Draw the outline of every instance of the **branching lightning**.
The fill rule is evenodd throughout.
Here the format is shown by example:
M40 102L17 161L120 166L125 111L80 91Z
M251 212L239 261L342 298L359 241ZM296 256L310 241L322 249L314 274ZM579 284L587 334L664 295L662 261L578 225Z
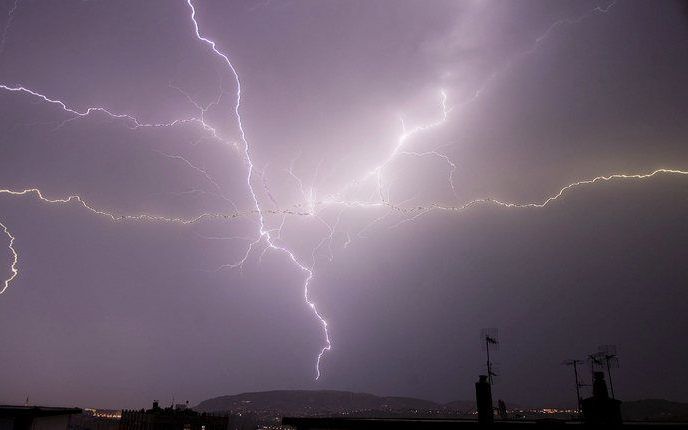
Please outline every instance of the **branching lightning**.
M236 83L236 101L234 110L242 142L244 146L244 160L248 169L246 180L260 223L259 236L256 241L251 243L243 260L239 262L238 267L242 266L254 246L264 239L269 247L286 255L306 276L303 287L305 301L321 324L324 334L324 345L318 355L315 368L316 372L316 380L320 378L320 362L324 354L332 348L327 322L318 310L316 305L310 298L309 287L314 275L312 269L301 263L293 252L282 246L275 244L270 230L266 229L263 211L252 183L255 168L251 156L250 149L242 122L240 111L242 91L241 82L237 71L227 56L218 49L215 42L201 35L196 17L196 10L191 0L186 0L191 11L191 15L196 37L210 47L213 53L223 60L233 75Z
M4 84L0 84L0 89L12 92L17 92L29 94L46 102L60 107L64 111L74 115L72 119L65 120L59 125L61 126L77 117L85 117L95 112L101 112L114 119L121 119L129 121L133 128L146 128L169 127L182 124L195 122L201 124L205 129L207 126L200 118L190 118L180 119L167 123L147 123L139 121L137 118L129 114L117 113L111 111L103 107L89 107L85 110L81 111L69 107L61 100L51 98L43 94L22 86L9 86Z
M186 166L199 173L216 189L216 192L208 193L218 197L224 200L232 206L235 212L239 212L238 208L234 201L224 195L222 188L218 182L208 173L207 169L200 167L196 165L186 158L180 155L168 154L164 152L156 150L156 152L167 158L172 159L179 160L185 164Z
M215 41L201 33L193 0L186 0L195 37L221 61L234 80L236 87L234 95L233 116L237 123L241 148L223 136L221 132L206 121L206 112L220 104L225 91L222 87L216 99L205 105L197 102L186 92L170 83L170 87L180 92L197 110L196 116L158 123L148 123L126 113L119 113L100 106L77 109L60 100L21 85L0 84L0 90L27 95L59 108L71 116L59 125L97 113L122 121L132 129L169 127L195 125L205 132L207 136L222 143L239 149L246 168L246 186L251 198L251 209L240 211L231 199L225 195L220 184L206 170L182 156L156 151L164 157L178 161L202 175L215 189L215 194L230 204L234 211L226 213L204 213L188 218L146 214L122 215L98 208L77 194L61 198L47 198L39 188L13 189L0 189L0 195L17 196L32 195L42 202L50 204L76 204L96 215L115 221L165 222L186 225L209 219L257 218L258 230L254 237L210 236L204 239L219 240L239 239L248 243L239 261L220 266L217 270L232 268L241 270L254 251L260 251L259 262L267 252L273 251L288 258L304 277L302 286L304 302L308 306L323 331L323 342L315 361L315 380L320 379L322 358L333 348L327 321L311 297L310 289L315 276L315 269L318 252L326 247L329 261L334 258L333 243L338 234L344 234L346 248L352 241L351 232L339 230L344 211L356 209L381 208L387 211L366 225L354 236L363 238L365 232L395 213L403 215L404 219L390 227L393 228L405 222L412 221L432 211L461 212L480 205L494 205L505 208L540 209L562 198L572 190L602 182L618 180L645 180L661 174L688 176L688 171L664 168L645 173L618 173L580 180L565 186L555 193L535 202L513 202L489 198L475 199L459 205L449 205L438 203L408 206L406 201L395 204L391 202L391 185L385 182L385 173L399 157L434 157L445 163L449 170L448 181L456 202L458 194L454 178L457 165L449 156L440 151L442 146L425 151L412 148L414 140L446 124L453 109L466 106L475 101L486 88L514 64L514 60L507 61L504 66L491 74L471 96L459 104L448 106L448 93L440 91L440 113L435 121L408 128L405 119L401 117L401 131L385 158L336 192L319 198L314 183L308 185L294 172L294 161L287 172L295 183L304 202L281 208L271 190L266 178L267 165L261 172L255 165L242 120L242 83L238 72L228 56L219 49ZM288 216L309 217L326 227L326 233L312 249L310 264L305 263L281 239L282 231ZM531 54L558 28L579 23L593 14L606 13L615 5L615 1L604 7L597 7L576 18L559 20L548 27L530 48L514 55L519 59ZM4 293L19 274L18 264L19 256L15 248L15 238L4 223L0 223L0 227L9 239L8 247L12 256L10 275L4 282L0 294ZM7 33L19 0L15 0L0 40L0 54L4 48ZM371 185L375 188L368 199L354 199L350 196L365 185ZM320 209L337 207L335 220L332 225L321 215ZM282 217L278 227L269 229L265 218L271 215L278 215ZM273 205L268 208L262 206L259 196L260 190ZM317 181L321 163L316 170L313 181Z

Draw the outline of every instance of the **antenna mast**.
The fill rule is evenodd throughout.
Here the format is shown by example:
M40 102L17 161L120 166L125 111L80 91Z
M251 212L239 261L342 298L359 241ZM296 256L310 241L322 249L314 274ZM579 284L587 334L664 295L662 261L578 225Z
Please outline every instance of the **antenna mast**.
M571 359L563 362L563 364L569 366L573 367L575 379L575 383L577 399L577 408L579 413L581 412L581 408L582 404L580 393L580 388L581 384L579 380L578 371L578 365L584 364L582 360L575 359Z
M604 362L606 368L609 385L612 399L616 399L615 398L614 390L612 380L611 367L618 368L619 364L615 345L602 345L598 347L598 355L600 359Z
M488 328L482 330L481 337L481 341L483 342L486 349L486 360L488 381L490 385L493 385L494 380L493 377L497 376L493 369L493 364L490 357L490 348L491 344L494 348L497 348L499 343L498 338L498 332L496 328Z

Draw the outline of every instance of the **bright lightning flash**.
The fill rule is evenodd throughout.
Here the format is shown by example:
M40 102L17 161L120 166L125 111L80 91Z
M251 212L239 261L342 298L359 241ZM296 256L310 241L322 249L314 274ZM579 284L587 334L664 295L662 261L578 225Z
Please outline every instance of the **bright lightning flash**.
M0 290L0 294L3 294L9 287L11 282L18 276L19 272L17 267L18 259L18 255L16 250L14 247L15 238L4 224L0 221L0 227L3 231L5 235L9 238L9 242L8 247L12 255L12 261L10 265L10 269L11 273L10 277L4 280L4 284Z
M315 380L321 377L321 362L325 354L333 348L326 320L311 297L310 288L313 281L317 252L328 243L329 261L333 259L332 243L337 233L344 211L349 209L388 208L387 213L375 219L358 232L358 236L394 212L409 216L403 222L413 220L434 210L460 212L478 205L491 204L506 208L544 208L575 188L615 180L644 180L660 174L688 175L688 171L675 169L663 168L647 173L620 173L600 176L571 183L539 202L511 202L488 198L474 199L456 207L439 203L406 207L404 202L393 204L390 197L389 184L385 184L384 173L398 157L437 157L449 167L448 181L455 198L457 194L454 177L457 166L439 147L429 151L417 151L412 148L413 141L425 133L429 133L446 123L453 108L447 106L448 96L444 90L440 92L441 113L438 119L428 124L407 128L405 120L401 120L401 132L387 156L360 177L351 181L339 191L317 200L317 191L314 186L306 187L303 181L294 173L293 162L287 173L295 180L304 202L280 209L268 186L264 171L256 169L241 117L242 84L238 73L228 56L218 48L216 42L201 33L193 0L185 0L188 6L195 37L210 50L215 57L222 62L235 81L236 88L233 112L239 131L242 157L247 169L245 180L252 202L252 209L242 211L223 193L220 185L207 171L181 156L158 152L165 157L180 161L203 176L216 190L216 194L232 206L234 212L220 213L204 213L190 218L170 217L148 214L120 215L98 208L77 194L61 198L48 198L38 187L17 190L0 189L0 195L17 196L32 195L47 204L77 204L92 213L116 221L164 222L180 224L192 224L208 219L228 219L257 216L258 231L256 237L207 237L207 239L240 239L249 242L242 258L236 262L219 267L241 268L255 250L262 247L260 258L268 251L274 251L287 257L304 276L302 287L304 301L323 330L323 343L315 361ZM71 107L67 103L21 85L0 84L0 90L27 95L59 108L71 116L59 125L97 113L122 121L132 129L191 126L195 125L214 139L236 149L237 144L224 138L219 131L205 121L205 114L212 107L218 106L224 90L220 91L216 100L203 107L180 88L170 85L181 93L198 110L196 116L159 123L147 123L130 114L114 112L104 107L96 106L81 110ZM328 232L312 250L312 264L306 264L291 250L281 243L280 236L288 215L311 217L326 226ZM566 25L575 25L594 14L606 14L616 3L612 2L606 7L597 7L576 18L559 20L548 27L530 48L517 54L515 58L520 59L532 54L557 29ZM19 274L18 264L19 256L15 247L15 238L4 223L0 222L0 228L9 240L8 248L11 254L10 275L1 286L0 295L4 293ZM512 59L488 77L472 96L456 107L462 108L475 101L486 87L515 64ZM375 188L369 199L350 199L351 192L361 190L362 185L374 182ZM331 226L319 213L319 209L339 205L335 223ZM259 178L264 192L275 207L268 210L262 206L254 182ZM19 0L15 0L0 40L0 54L4 47L7 33ZM269 229L266 224L267 215L281 215L282 219L278 228ZM351 242L351 234L345 230L345 249Z
M250 148L247 140L240 113L242 90L240 78L235 68L227 56L218 49L215 42L201 35L196 17L196 10L191 0L186 0L190 9L196 37L210 47L213 53L225 63L233 75L236 83L236 102L234 110L244 148L244 160L248 168L246 180L260 222L259 237L250 245L246 255L239 265L243 265L246 258L255 245L264 240L269 248L285 254L306 276L303 286L304 294L304 300L320 323L324 333L324 345L317 357L315 369L317 381L320 377L320 362L324 354L332 348L327 322L319 312L316 305L310 298L309 287L314 275L312 269L301 263L292 251L282 246L275 244L270 230L266 229L263 211L252 183L255 168L251 157Z

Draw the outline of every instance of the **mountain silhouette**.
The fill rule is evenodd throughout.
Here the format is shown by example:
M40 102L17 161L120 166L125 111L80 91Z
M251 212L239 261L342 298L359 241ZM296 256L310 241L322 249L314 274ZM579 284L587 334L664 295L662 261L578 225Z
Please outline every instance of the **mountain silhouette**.
M450 405L453 409L468 410L474 407L474 401L457 401L446 405L427 400L405 397L384 397L366 393L357 393L344 391L326 390L276 390L274 391L256 392L216 397L201 402L194 409L204 412L251 412L268 410L286 414L302 415L325 414L335 414L353 411L381 411L446 410Z
M462 400L450 402L445 404L417 398L388 396L378 396L373 394L331 390L273 390L275 391L254 392L216 397L200 402L194 409L201 412L258 413L269 411L277 415L306 416L351 415L365 416L367 412L373 415L409 416L419 413L435 411L441 415L451 415L475 412L475 400ZM632 421L688 421L688 403L674 402L662 399L645 399L633 401L625 401L622 405L622 415L625 420ZM506 403L511 407L519 407L514 404Z

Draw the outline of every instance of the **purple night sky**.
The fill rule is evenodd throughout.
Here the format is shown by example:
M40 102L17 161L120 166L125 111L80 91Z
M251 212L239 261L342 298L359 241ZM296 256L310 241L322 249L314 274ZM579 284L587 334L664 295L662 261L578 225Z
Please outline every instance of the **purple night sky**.
M197 402L213 396L271 389L338 389L448 401L473 398L473 384L485 364L478 336L482 327L499 327L502 344L496 358L500 378L494 395L519 404L573 404L573 381L562 360L584 357L602 344L617 344L621 364L613 385L622 399L658 397L687 402L688 264L688 5L668 0L391 1L194 0L198 36L188 1L0 0L0 291L0 404L43 404L141 408L153 399ZM333 349L324 352L317 381L316 357L327 344L319 314L326 322ZM240 119L235 112L238 88L233 66L241 83Z

